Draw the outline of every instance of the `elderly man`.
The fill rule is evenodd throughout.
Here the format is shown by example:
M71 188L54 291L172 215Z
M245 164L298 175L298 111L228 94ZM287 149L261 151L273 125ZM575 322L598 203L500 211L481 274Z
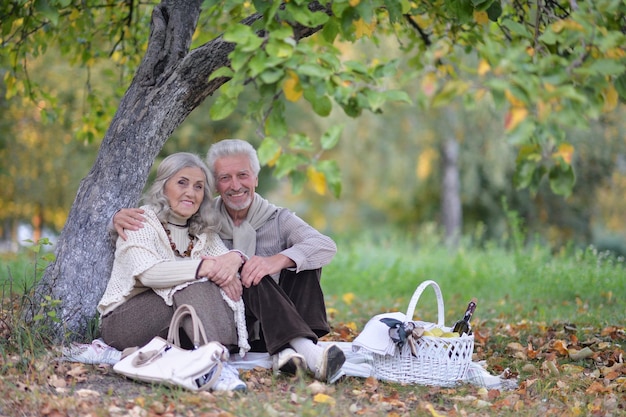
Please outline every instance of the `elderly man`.
M329 263L336 252L336 245L330 238L322 234L287 209L274 206L255 192L260 166L256 151L248 142L229 138L212 145L207 155L207 163L214 176L218 197L216 206L221 218L220 236L228 248L242 251L248 257L240 272L251 341L257 350L266 350L273 356L274 370L292 374L306 366L319 381L333 382L346 359L340 348L331 344L324 349L317 344L318 338L329 332L323 294L320 283L321 268ZM114 216L114 227L123 238L125 229L134 230L142 226L142 214L140 209L123 209Z

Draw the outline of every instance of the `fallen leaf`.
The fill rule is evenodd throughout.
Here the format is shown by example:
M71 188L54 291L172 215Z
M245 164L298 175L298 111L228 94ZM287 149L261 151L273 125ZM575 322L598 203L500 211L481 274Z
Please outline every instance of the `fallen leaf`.
M328 395L320 393L318 393L313 397L313 401L316 403L324 404L335 405L336 401L334 398Z
M88 389L80 389L76 391L76 395L80 397L87 397L91 396L98 397L100 396L100 393L97 391L92 390Z
M570 359L575 360L580 360L588 358L594 356L594 352L588 347L586 347L581 350L569 349L568 352Z
M611 389L601 383L596 381L597 382L594 382L589 386L585 392L588 394L611 393Z
M313 382L307 386L307 388L311 393L315 395L316 394L325 393L327 388L326 389L326 385L318 381Z

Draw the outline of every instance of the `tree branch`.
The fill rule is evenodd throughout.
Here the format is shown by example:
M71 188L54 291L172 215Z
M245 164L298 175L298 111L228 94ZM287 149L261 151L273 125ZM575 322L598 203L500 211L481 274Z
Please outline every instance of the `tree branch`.
M432 43L429 37L418 24L414 21L410 15L405 15L405 17L409 24L411 26L418 31L426 47L429 47Z
M167 78L176 68L180 64L180 60L188 53L193 31L196 26L200 11L201 0L165 0L154 8L151 21L151 31L147 50L143 60L138 69L137 74L143 87L156 85L159 81Z

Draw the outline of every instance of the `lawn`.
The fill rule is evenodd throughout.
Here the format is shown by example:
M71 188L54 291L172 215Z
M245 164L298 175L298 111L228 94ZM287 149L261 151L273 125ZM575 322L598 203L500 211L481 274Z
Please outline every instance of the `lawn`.
M416 287L425 280L435 280L443 292L447 326L461 317L468 301L475 297L478 301L473 323L475 334L474 361L485 361L488 371L495 375L508 368L519 384L516 390L489 390L470 384L449 388L389 383L369 378L347 378L332 386L317 383L309 376L294 377L276 376L264 368L241 372L250 389L243 395L197 393L131 382L114 374L109 366L97 366L55 361L58 355L53 347L31 343L38 338L9 314L19 307L19 299L8 300L6 277L0 329L0 367L3 377L0 381L0 416L289 416L528 416L545 415L568 416L610 416L626 414L626 367L624 363L626 286L623 261L590 248L571 248L555 253L539 244L513 250L507 244L463 244L456 250L447 249L434 238L386 237L361 236L353 239L337 239L339 251L332 263L325 268L322 280L333 332L326 339L351 342L371 317L381 312L405 311ZM437 310L434 292L428 288L418 300L414 318L435 322ZM31 256L25 258L14 268L33 272ZM13 275L13 280L27 279Z

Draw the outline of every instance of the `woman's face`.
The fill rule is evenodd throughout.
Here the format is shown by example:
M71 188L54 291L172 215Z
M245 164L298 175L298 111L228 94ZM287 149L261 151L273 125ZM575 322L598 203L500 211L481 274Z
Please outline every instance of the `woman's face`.
M196 213L199 209L204 197L206 182L206 178L203 171L197 167L187 167L180 170L175 174L165 183L164 194L168 200L172 211L176 214L187 219Z

